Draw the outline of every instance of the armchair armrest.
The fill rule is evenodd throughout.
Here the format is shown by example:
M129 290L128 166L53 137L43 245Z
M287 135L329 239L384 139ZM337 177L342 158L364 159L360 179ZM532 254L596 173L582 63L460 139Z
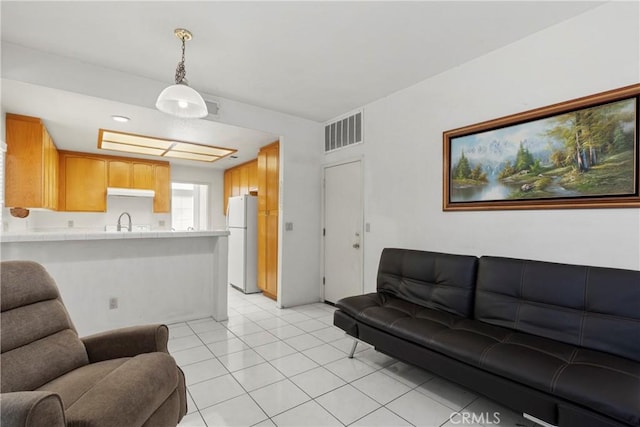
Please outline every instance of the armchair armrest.
M20 392L0 393L0 424L4 426L13 426L36 427L41 426L64 427L66 423L63 405L60 397L56 393L41 391L26 391Z
M168 337L168 329L166 325L155 324L123 328L96 334L81 339L85 346L90 363L106 360L124 357L132 357L140 354L152 352L163 352L168 353L167 347Z

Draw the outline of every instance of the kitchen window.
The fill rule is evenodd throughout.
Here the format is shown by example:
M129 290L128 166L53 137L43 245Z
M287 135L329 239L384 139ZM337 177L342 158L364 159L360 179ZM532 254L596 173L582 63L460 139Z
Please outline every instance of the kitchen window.
M203 184L180 182L172 182L171 186L172 190L172 209L171 213L172 229L176 231L205 230L208 228L208 220L209 216L208 207L208 184Z

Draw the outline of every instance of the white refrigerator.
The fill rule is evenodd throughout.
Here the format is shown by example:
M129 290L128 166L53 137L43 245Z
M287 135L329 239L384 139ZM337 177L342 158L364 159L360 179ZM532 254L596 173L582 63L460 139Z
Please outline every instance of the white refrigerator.
M230 285L245 293L252 293L261 292L257 285L257 197L248 195L229 197L227 209L227 223L230 234L228 247L229 251L228 258L228 280Z

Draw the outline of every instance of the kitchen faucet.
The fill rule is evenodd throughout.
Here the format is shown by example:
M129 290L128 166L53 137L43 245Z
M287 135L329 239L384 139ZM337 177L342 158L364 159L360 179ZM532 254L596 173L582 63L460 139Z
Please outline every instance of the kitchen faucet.
M120 215L117 222L117 231L121 231L122 229L121 220L124 215L126 215L128 218L129 223L128 224L127 230L130 232L132 231L132 222L130 214L128 212L124 212L120 214Z

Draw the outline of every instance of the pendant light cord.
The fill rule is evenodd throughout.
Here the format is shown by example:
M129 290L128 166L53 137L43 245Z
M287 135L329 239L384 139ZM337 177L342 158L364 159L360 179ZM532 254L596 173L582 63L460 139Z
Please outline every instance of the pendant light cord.
M185 37L181 37L182 43L182 55L181 60L178 64L176 69L175 78L175 84L188 84L185 78L186 74L185 65L184 66L185 60Z

